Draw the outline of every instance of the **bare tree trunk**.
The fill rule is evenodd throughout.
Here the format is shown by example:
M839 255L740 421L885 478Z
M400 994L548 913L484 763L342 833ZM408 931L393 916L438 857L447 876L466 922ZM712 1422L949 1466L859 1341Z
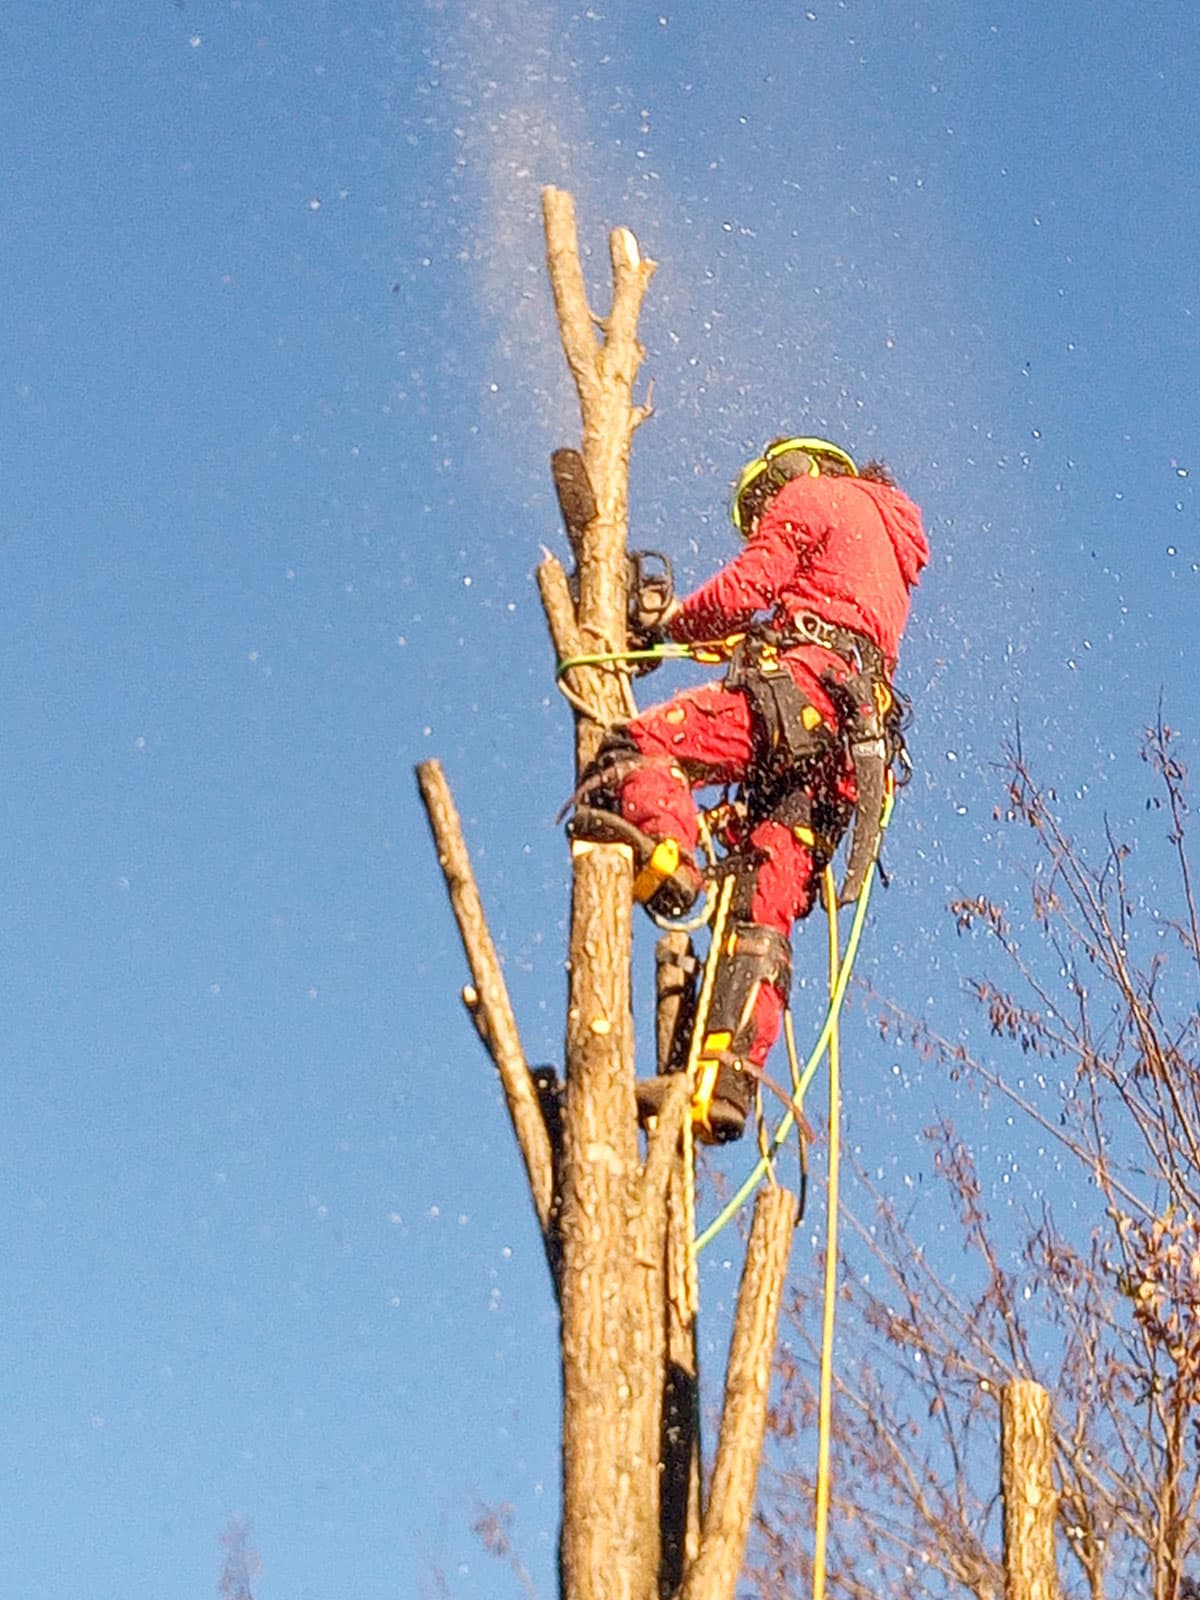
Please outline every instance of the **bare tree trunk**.
M576 861L567 1050L568 1067L564 1131L562 1351L564 1378L563 1456L564 1478L563 1563L567 1594L589 1600L646 1593L630 1581L637 1553L627 1545L642 1521L643 1475L627 1457L627 1438L635 1408L644 1402L640 1374L631 1370L623 1275L629 1271L629 1222L638 1163L627 958L630 904L628 862L614 849L596 849Z
M740 1294L713 1488L701 1523L693 1183L687 1062L692 986L682 947L675 947L659 980L660 1068L673 1069L658 1087L644 1159L639 1142L631 998L631 854L624 846L574 843L564 1090L550 1072L529 1073L448 788L436 762L419 768L421 789L474 980L464 999L500 1074L556 1279L561 1309L563 1512L560 1546L561 1600L730 1600L743 1555L764 1431L771 1353L797 1200L776 1188L759 1197ZM555 475L577 569L574 588L556 557L544 558L537 579L559 660L621 651L626 641L627 470L632 434L650 412L631 398L642 355L635 328L652 270L629 230L617 229L608 238L613 290L610 314L599 320L588 307L570 195L551 189L542 194L547 258L563 348L579 394L583 468L568 449L556 455ZM607 729L635 711L627 675L609 665L588 661L569 668L565 687L576 714L576 771L592 760Z
M1055 1547L1056 1499L1051 1467L1053 1446L1050 1397L1040 1385L1030 1380L1014 1380L1003 1387L1001 1407L1001 1489L1003 1501L1005 1600L1056 1600L1058 1589Z
M629 852L612 846L576 846L570 949L562 1214L563 1531L560 1551L565 1594L573 1600L651 1600L658 1592L662 1348L665 1339L664 1278L661 1250L656 1258L639 1250L647 1226L652 1237L660 1233L655 1216L643 1217L645 1208L665 1218L665 1184L659 1194L641 1192L629 994L631 875ZM642 355L635 328L654 263L644 261L629 230L617 229L609 236L614 299L600 341L588 306L571 197L557 189L542 193L547 259L564 352L581 401L582 453L595 514L577 531L578 602L575 633L583 653L615 652L625 647L628 456L633 432L646 413L633 405L632 392ZM577 761L581 767L595 755L606 726L633 710L626 677L610 668L579 671L579 696L591 712L577 720ZM550 616L553 632L570 631L562 614L560 588L544 573L544 596L557 587L559 606Z

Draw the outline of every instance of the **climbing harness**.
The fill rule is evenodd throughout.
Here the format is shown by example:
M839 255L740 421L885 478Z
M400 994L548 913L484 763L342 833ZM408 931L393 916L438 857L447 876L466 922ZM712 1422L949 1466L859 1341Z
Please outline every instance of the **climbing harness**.
M893 686L882 650L867 636L804 611L796 613L786 629L760 623L727 638L696 643L659 643L640 650L595 653L569 658L558 665L558 682L573 666L612 665L634 660L692 659L705 664L730 663L725 685L744 693L751 704L761 746L756 763L768 789L773 774L786 775L842 747L854 772L856 796L852 817L851 844L839 900L844 907L858 900L869 864L878 856L888 791L905 785L912 773L903 734L910 713L907 699ZM837 655L851 671L843 680L827 672L822 680L839 713L840 729L832 730L795 682L782 659L787 651L808 642ZM818 836L830 832L835 847L847 819L832 817L828 828L815 830L818 844L827 842ZM810 815L789 819L789 824L814 832ZM769 809L775 809L784 797L772 792ZM801 785L795 797L803 804Z
M753 715L757 744L755 765L763 778L794 769L832 750L839 738L796 682L783 660L784 645L778 635L764 627L751 629L733 647L725 680L726 688L744 693Z

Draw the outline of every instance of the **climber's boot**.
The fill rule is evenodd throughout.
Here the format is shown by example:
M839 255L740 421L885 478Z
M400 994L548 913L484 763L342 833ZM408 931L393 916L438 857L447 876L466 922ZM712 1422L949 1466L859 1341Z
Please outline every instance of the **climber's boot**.
M657 916L674 919L685 916L699 897L704 886L703 875L688 852L673 838L655 839L616 813L595 807L580 805L567 825L571 839L626 845L633 855L634 869L633 894L635 901Z

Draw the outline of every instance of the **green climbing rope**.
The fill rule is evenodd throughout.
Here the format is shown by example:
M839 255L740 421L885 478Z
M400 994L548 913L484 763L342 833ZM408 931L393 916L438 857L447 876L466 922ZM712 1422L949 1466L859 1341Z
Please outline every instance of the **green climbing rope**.
M870 896L877 870L879 849L878 845L857 903L850 934L830 998L822 1029L801 1073L789 1110L773 1136L769 1147L737 1192L718 1215L695 1240L694 1249L698 1254L720 1233L750 1196L765 1174L771 1161L793 1127L797 1111L802 1109L804 1095L828 1047L844 1002L865 924ZM886 798L880 829L881 838L889 822L895 798L890 794Z
M726 661L733 643L742 636L738 635L730 640L705 641L685 643L667 642L639 649L585 653L560 660L556 670L556 680L561 680L568 671L578 667L611 665L631 662L693 659L712 666Z

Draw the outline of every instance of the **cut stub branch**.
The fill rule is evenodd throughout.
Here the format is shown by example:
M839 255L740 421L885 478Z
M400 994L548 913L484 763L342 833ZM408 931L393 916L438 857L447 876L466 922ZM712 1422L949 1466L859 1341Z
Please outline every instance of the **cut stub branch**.
M1001 1488L1003 1503L1005 1600L1057 1600L1059 1592L1056 1567L1055 1534L1057 1503L1051 1468L1053 1445L1050 1396L1042 1386L1030 1380L1014 1380L1003 1387L1001 1406Z
M683 1583L682 1600L733 1600L749 1529L766 1424L771 1367L780 1305L798 1206L796 1195L781 1186L761 1190L757 1198L735 1316L718 1449L704 1518L700 1552Z
M508 993L480 899L456 808L440 762L432 759L417 766L418 781L453 910L473 978L473 989L467 998L480 1036L495 1062L527 1173L534 1207L542 1232L549 1246L553 1201L552 1159L550 1141L537 1092L524 1055Z

